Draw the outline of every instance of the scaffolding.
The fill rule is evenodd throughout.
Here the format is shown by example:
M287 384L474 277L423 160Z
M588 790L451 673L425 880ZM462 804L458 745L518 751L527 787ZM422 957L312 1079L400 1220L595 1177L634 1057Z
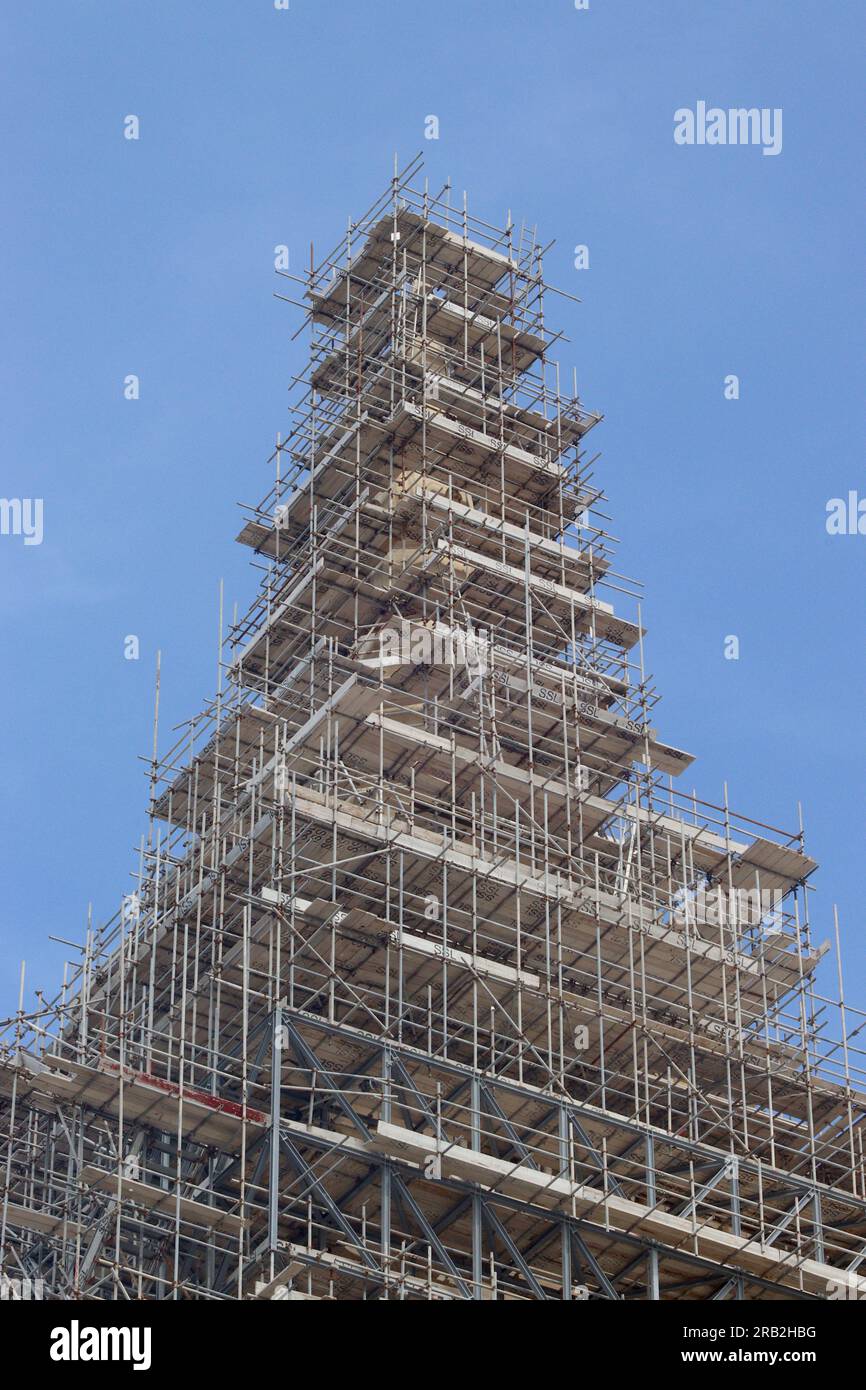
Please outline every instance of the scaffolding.
M824 991L809 916L812 871L802 826L788 834L676 787L692 757L663 739L652 721L658 697L645 670L638 586L613 568L615 545L584 439L602 418L562 388L545 311L544 250L533 231L492 227L423 182L417 158L307 276L285 278L311 335L309 370L293 384L290 430L273 452L274 487L246 516L238 541L251 548L262 579L250 609L222 639L219 689L166 752L159 753L157 687L148 838L142 842L137 889L85 943L55 996L20 1008L3 1026L0 1060L3 1191L0 1268L9 1278L43 1279L47 1297L119 1299L776 1299L866 1296L863 1013Z

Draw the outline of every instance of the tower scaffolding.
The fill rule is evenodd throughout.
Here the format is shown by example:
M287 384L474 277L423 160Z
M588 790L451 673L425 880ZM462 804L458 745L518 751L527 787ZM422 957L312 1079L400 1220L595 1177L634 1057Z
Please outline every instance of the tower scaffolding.
M693 757L663 739L654 722L658 696L645 669L639 586L613 568L615 545L584 439L602 419L562 386L544 306L543 250L534 235L486 223L419 181L417 158L305 277L285 276L310 332L309 370L293 387L289 430L273 451L274 484L238 534L262 576L255 599L227 633L218 692L151 763L150 825L134 893L85 942L56 995L19 1008L0 1034L3 1190L0 1271L44 1282L47 1297L121 1299L803 1299L866 1295L864 1014L844 999L836 926L838 997L828 994L810 923L812 860L802 828L786 833L678 787Z

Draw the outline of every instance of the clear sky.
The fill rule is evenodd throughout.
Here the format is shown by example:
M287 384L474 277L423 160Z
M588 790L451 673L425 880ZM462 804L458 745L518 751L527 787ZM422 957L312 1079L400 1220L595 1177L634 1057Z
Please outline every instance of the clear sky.
M839 902L850 1001L866 1007L862 922L866 536L826 534L827 500L866 490L862 433L863 271L862 0L595 0L582 12L569 0L293 0L284 12L268 0L44 0L4 7L0 23L3 56L2 393L4 440L0 496L44 499L42 545L0 534L1 790L0 1014L14 1010L22 956L32 985L53 988L69 950L47 938L81 939L89 901L97 919L110 915L128 890L145 814L155 650L163 650L163 730L190 716L216 683L218 581L242 610L255 582L247 550L233 544L241 500L257 502L271 482L265 460L286 420L287 379L304 364L296 311L275 299L274 246L288 244L294 269L328 249L389 181L395 150L403 163L423 148L432 187L450 177L478 216L538 223L549 278L583 301L549 303L571 340L560 352L586 403L607 416L592 438L620 545L619 568L646 583L647 662L663 695L656 722L664 738L699 755L688 786L717 801L726 777L733 807L794 830L802 799L810 849L821 862L813 921L823 937ZM783 149L675 144L674 111L697 105L783 109ZM139 637L141 660L124 660L124 638ZM589 246L590 269L574 269L575 245ZM140 399L124 400L124 378L140 377ZM723 657L728 634L740 637L740 660ZM140 118L139 140L122 135L128 114ZM439 140L424 139L426 116L439 117ZM729 374L740 377L739 400L724 399Z

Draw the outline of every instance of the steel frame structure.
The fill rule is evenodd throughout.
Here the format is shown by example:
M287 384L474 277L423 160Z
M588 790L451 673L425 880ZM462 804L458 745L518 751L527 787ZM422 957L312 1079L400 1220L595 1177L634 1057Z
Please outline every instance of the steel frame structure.
M273 453L274 485L240 531L263 573L255 602L229 633L218 692L166 753L158 754L158 684L148 832L136 891L87 942L58 993L6 1021L0 1055L3 1193L0 1268L12 1277L42 1278L52 1298L799 1299L866 1293L866 1176L861 1014L816 982L823 949L812 944L803 826L790 835L674 788L691 756L662 741L650 718L658 699L645 670L641 619L614 611L639 591L612 568L614 546L583 439L601 418L563 390L544 311L543 251L533 234L488 225L418 180L416 159L310 274L297 280L311 340L309 372L295 384L291 429Z

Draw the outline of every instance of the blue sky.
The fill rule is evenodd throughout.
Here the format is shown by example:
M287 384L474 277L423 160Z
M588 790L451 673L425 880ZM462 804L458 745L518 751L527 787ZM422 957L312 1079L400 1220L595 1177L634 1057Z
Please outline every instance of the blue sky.
M5 429L0 496L44 498L44 543L0 535L2 794L0 798L0 1014L15 1009L20 958L27 958L29 986L54 987L68 951L48 936L80 940L88 909L107 917L128 890L145 811L155 652L163 650L163 729L189 717L215 685L218 583L242 610L255 584L246 551L234 544L241 500L258 501L271 482L265 460L286 422L286 383L304 364L296 311L275 300L274 245L288 244L295 268L327 249L388 182L395 150L403 163L423 147L432 187L450 177L478 216L538 223L549 278L584 301L548 305L572 340L560 352L587 405L607 415L593 438L620 545L619 568L645 582L648 665L663 696L656 721L665 738L699 755L689 786L717 801L726 777L733 807L794 830L802 799L810 849L821 862L813 921L823 937L839 902L850 1001L866 1007L860 900L864 821L864 536L828 536L826 501L865 487L861 416L863 337L861 52L865 17L860 0L593 0L583 13L569 0L367 0L295 0L282 12L269 0L76 0L6 8L0 23L3 56L2 407ZM709 105L783 108L783 152L766 158L757 147L679 147L672 140L676 108ZM723 659L725 635L740 636L740 661ZM124 660L125 635L140 637L141 660ZM123 139L125 115L140 117L140 140ZM574 270L575 244L589 245L590 269ZM124 400L123 379L140 376L140 400ZM740 376L740 400L724 399L724 377ZM423 139L427 115L439 116L440 139Z

